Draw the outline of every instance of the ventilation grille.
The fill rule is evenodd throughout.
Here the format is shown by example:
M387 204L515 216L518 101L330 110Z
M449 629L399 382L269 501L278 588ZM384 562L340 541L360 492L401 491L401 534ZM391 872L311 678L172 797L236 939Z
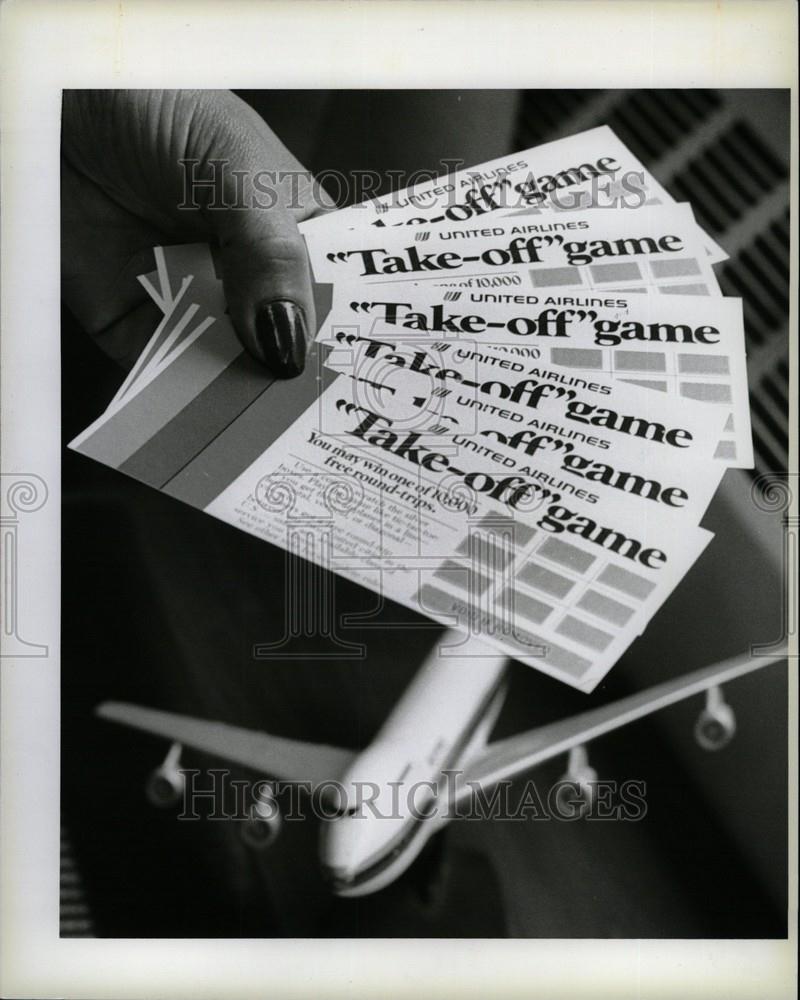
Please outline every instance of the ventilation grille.
M587 104L598 92L587 90L538 90L522 92L520 112L515 139L516 148L525 149L557 137L556 132L562 133L559 128L565 118L573 118L578 109Z
M524 91L516 141L517 148L524 148L607 123L677 200L690 201L698 221L730 253L730 260L716 269L723 293L743 299L748 358L748 371L756 461L751 476L785 471L788 459L788 338L790 221L787 165L773 150L782 147L784 135L766 135L769 115L759 116L757 97L736 98L736 92L706 90L574 91Z
M785 327L789 304L789 215L788 210L782 218L768 225L748 246L720 269L719 280L724 294L743 297L744 313L749 348L764 345Z
M643 163L649 164L664 157L688 132L698 127L721 103L715 92L700 90L690 91L668 90L636 92L624 98L610 115L607 122L619 137Z
M788 172L746 123L737 120L687 165L670 183L671 194L679 199L691 201L698 223L713 235L722 235L743 218L750 209L787 179Z
M61 832L59 910L61 937L93 937L93 928L81 876L75 861L70 840L66 829L62 825Z
M754 475L759 471L777 471L786 469L788 456L788 426L789 371L787 362L781 358L774 366L773 370L760 378L756 389L750 389L751 417L753 432L753 443L756 456L756 469Z

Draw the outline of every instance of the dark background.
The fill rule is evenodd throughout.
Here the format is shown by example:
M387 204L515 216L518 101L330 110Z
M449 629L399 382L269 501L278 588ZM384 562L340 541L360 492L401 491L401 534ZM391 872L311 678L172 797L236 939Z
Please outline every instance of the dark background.
M592 743L590 757L601 778L645 780L649 813L640 823L467 822L449 827L399 882L373 897L347 901L330 896L318 875L316 823L288 824L271 850L257 854L242 843L234 822L182 823L145 803L143 782L167 749L163 742L95 719L96 703L113 697L300 738L358 748L368 742L436 637L428 622L401 632L390 623L411 613L390 606L377 614L372 629L349 630L347 639L367 643L366 660L259 662L252 658L252 644L278 639L283 631L284 553L65 449L62 478L62 934L112 936L335 936L778 937L786 935L786 667L771 667L731 684L726 696L737 711L738 737L719 754L706 754L693 743L692 727L703 700L696 698ZM782 512L766 513L753 503L751 489L757 476L785 471L787 443L789 94L758 91L474 91L243 93L309 169L437 170L440 159L460 157L468 165L600 124L609 124L677 199L690 199L699 221L732 255L717 271L725 294L744 297L757 468L752 473L730 470L704 522L718 536L684 582L593 695L585 696L517 664L497 732L503 735L553 720L780 637ZM102 411L124 376L65 315L63 325L63 435L67 442ZM375 595L337 580L337 606L344 612L374 608ZM565 765L556 760L532 775L545 793ZM214 766L216 762L186 753L186 766Z

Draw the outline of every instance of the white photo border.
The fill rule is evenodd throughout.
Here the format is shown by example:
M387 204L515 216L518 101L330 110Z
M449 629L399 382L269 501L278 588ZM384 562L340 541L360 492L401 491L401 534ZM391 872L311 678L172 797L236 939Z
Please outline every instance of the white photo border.
M60 418L59 191L60 106L62 88L197 87L286 88L791 87L793 125L797 120L797 10L791 0L655 0L651 2L533 2L332 0L205 3L86 0L11 0L2 6L2 488L12 487L20 520L18 564L21 633L38 654L3 657L1 698L2 920L0 994L18 997L216 997L373 995L504 995L651 997L780 997L792 995L796 978L797 912L789 912L789 941L488 940L475 943L446 940L138 940L60 939L58 915L59 813ZM790 672L790 900L797 899L797 677ZM797 428L796 332L791 345L791 428ZM793 250L790 330L797 329L797 251ZM797 436L793 431L790 468L797 470ZM796 181L797 135L792 136L792 175ZM797 219L796 183L792 183L792 222Z

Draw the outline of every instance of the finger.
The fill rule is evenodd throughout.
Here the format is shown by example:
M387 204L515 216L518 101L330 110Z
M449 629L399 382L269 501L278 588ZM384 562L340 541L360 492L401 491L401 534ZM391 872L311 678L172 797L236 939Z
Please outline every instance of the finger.
M61 244L62 298L87 333L98 336L131 310L146 300L146 293L135 277L152 267L152 246L163 242L159 232L116 203L97 185L62 161L61 184ZM97 233L102 233L104 239L98 240Z
M231 213L218 233L221 249L221 267L228 309L236 331L245 348L280 377L294 377L304 369L309 337L317 329L307 251L295 221L290 212L274 207L269 209L251 208Z
M316 207L331 208L332 200L285 147L270 128L253 110L232 95L215 95L213 108L216 116L224 107L223 126L217 130L207 158L227 156L228 170L223 172L227 207L234 203L239 207L214 210L206 203L202 216L215 232L221 247L220 262L228 307L236 332L246 349L281 377L293 377L304 369L308 340L317 330L311 277L306 249L297 222L309 217ZM236 167L243 184L233 197L229 184L235 174ZM195 145L190 134L189 145Z
M131 368L153 335L153 332L165 317L154 302L148 300L132 308L104 329L93 334L94 339L104 352L126 370Z

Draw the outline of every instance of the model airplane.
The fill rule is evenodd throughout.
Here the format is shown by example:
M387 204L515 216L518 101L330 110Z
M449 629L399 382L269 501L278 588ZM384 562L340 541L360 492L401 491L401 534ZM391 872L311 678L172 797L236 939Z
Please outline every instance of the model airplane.
M585 743L686 698L705 693L706 699L694 730L701 747L714 751L726 745L736 732L733 711L723 698L720 685L785 658L786 652L767 657L740 656L714 664L609 704L493 743L487 741L503 702L508 660L474 640L464 640L458 658L442 658L437 647L426 660L372 742L362 753L277 737L247 729L117 702L101 703L96 712L100 716L174 741L165 759L148 780L148 797L158 806L178 802L184 790L184 776L179 766L181 746L190 747L281 781L299 781L312 790L323 785L336 790L330 818L322 825L321 864L334 892L343 896L362 896L387 886L410 866L430 837L454 816L476 794L562 754L570 755L565 777L588 806L597 775L588 764ZM266 846L274 839L280 824L280 813L269 792L261 792L242 831L253 846ZM413 790L414 795L398 795L398 789Z

